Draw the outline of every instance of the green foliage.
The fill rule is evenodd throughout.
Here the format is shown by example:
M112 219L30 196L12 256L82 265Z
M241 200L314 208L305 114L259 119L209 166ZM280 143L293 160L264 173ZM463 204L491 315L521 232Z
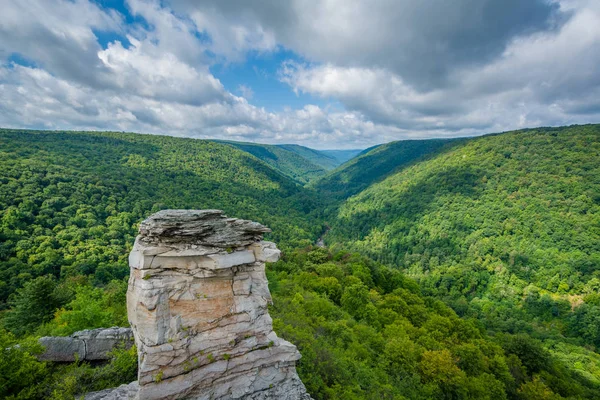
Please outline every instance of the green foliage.
M345 199L365 189L370 185L383 179L397 170L440 150L462 141L458 140L436 140L412 140L393 142L371 148L364 151L327 175L311 185L320 192L333 199Z
M314 195L250 155L226 145L207 141L148 135L102 132L49 132L0 130L0 309L8 308L8 298L34 278L50 275L61 281L70 277L90 276L94 285L101 287L113 280L121 280L128 274L127 255L135 237L137 224L152 213L165 208L221 209L232 216L260 221L274 229L271 237L283 248L309 245L323 229L319 217L319 204ZM31 291L14 296L13 310L31 307L31 321L24 319L23 329L17 326L17 321L29 312L19 310L8 327L21 334L31 331L35 325L47 321L53 313L47 311L62 306L50 298L42 305Z
M51 320L55 310L66 302L71 296L70 290L63 285L57 284L53 276L42 276L25 283L24 287L18 290L10 302L11 308L6 314L3 321L5 327L16 334L21 335L32 332L40 325Z
M344 245L389 265L397 266L419 281L424 293L441 298L462 316L475 317L483 321L488 329L504 332L531 332L541 338L573 337L581 343L598 347L600 338L600 306L591 295L598 292L600 279L600 125L519 131L454 142L452 146L446 146L426 160L406 167L344 202L332 222L326 241Z
M488 337L474 321L461 319L449 308L439 301L421 294L417 285L398 271L381 265L358 255L341 252L331 255L324 248L310 251L296 251L268 268L268 278L274 301L271 311L276 332L298 346L303 356L298 365L299 374L314 399L394 399L399 398L422 399L511 399L524 398L540 391L551 395L578 398L594 398L600 395L600 385L580 374L572 373L559 357L545 349L541 343L525 335ZM328 290L332 281L338 282L342 296Z
M220 208L232 216L260 221L274 229L271 238L284 250L284 259L266 269L275 305L271 308L276 333L297 345L303 356L297 369L314 399L600 399L600 162L600 125L516 132L473 139L397 142L371 149L315 184L329 199L297 184L318 176L311 168L318 162L302 147L219 143L189 139L118 133L43 132L0 130L0 294L1 324L11 332L0 330L0 397L19 399L72 399L74 395L135 381L137 362L135 349L115 351L109 364L93 365L83 362L65 365L39 363L33 355L41 350L32 335L67 335L82 329L127 324L125 305L127 255L135 237L137 224L151 213L166 208ZM323 214L332 228L324 239L336 249L351 248L363 255L309 246L325 228ZM231 146L250 146L239 151Z
M77 287L75 298L64 307L56 311L54 319L40 329L37 333L50 336L67 336L79 330L116 326L127 326L126 297L127 281L112 281L103 289L87 285Z
M42 348L34 341L28 341L22 342L17 346L17 342L12 334L0 329L0 397L4 399L33 399L42 397L41 387L37 384L45 378L47 374L46 364L38 362L34 355L41 352Z
M76 395L94 391L98 391L134 381L137 379L137 351L134 346L129 349L116 349L112 351L110 361L104 365L98 366L93 366L85 362L74 363L69 365L55 365L46 380L38 385L48 393L47 398L54 400L61 400L74 399Z
M600 385L600 354L599 354L588 349L558 340L548 340L545 343L547 349L551 355L571 370L584 377L597 385Z

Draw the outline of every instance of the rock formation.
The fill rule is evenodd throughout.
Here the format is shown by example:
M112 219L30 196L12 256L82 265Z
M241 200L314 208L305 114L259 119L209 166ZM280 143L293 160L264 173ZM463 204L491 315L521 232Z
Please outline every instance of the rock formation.
M138 351L139 363L137 399L310 399L295 370L295 362L301 357L295 346L277 337L273 330L267 307L271 300L265 273L265 262L277 261L280 253L274 243L262 241L262 234L270 230L255 222L228 218L219 210L163 210L143 221L129 259L131 270L127 299L128 314ZM86 399L124 398L114 394ZM134 386L120 388L130 396Z
M68 337L43 337L39 339L39 343L46 348L44 352L37 357L43 361L66 362L72 362L76 360L85 360L89 361L108 360L110 351L117 347L122 346L129 349L134 343L132 330L129 328L124 328L112 327L114 328L86 330L77 332Z

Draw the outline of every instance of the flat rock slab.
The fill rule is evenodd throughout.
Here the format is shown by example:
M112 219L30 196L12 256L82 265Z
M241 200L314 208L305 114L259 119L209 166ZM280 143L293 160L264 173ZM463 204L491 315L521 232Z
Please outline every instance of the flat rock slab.
M122 346L129 349L134 343L133 333L131 328L126 328L114 327L112 328L103 328L76 332L72 335L67 337L43 337L39 339L39 343L46 348L44 352L37 357L42 361L65 362L73 362L77 360L86 360L91 361L106 360L110 359L109 353L117 347Z
M167 246L184 247L190 244L222 248L245 246L258 241L262 238L262 234L270 232L270 229L256 222L226 217L221 210L163 210L154 214L142 222L139 229L140 239L147 244L156 244L160 243Z

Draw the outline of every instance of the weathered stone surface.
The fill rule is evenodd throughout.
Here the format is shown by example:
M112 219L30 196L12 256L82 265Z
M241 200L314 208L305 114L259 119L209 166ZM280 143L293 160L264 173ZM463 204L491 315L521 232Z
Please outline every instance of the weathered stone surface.
M82 340L71 337L43 337L38 340L40 344L46 348L44 352L37 357L43 361L68 362L72 362L78 359L85 359L85 344Z
M131 347L134 342L133 334L131 328L125 328L113 327L113 328L86 330L77 332L68 337L44 337L40 338L39 343L45 347L45 351L37 357L43 361L66 362L72 362L76 360L86 360L90 361L101 360L106 360L110 358L109 352L118 346Z
M223 248L246 246L261 239L263 233L270 232L268 228L256 222L226 217L220 210L164 210L154 214L140 224L140 238L147 244L165 244L179 248L184 248L188 245ZM159 246L151 246L154 248Z
M118 347L130 348L134 343L133 333L131 328L113 327L112 328L87 330L77 332L72 335L74 337L84 341L86 347L85 360L103 360L109 358L109 352Z
M113 388L91 393L89 393L84 396L84 400L132 400L136 398L139 388L137 381L129 384L118 386L120 387Z
M140 232L129 258L131 270L127 299L128 315L135 337L139 358L137 398L146 400L159 399L311 399L296 373L295 363L301 356L295 346L277 337L273 330L267 307L271 301L264 263L277 261L280 253L274 243L262 241L262 233L270 231L265 227L254 222L228 218L217 210L165 210L153 215L140 225Z

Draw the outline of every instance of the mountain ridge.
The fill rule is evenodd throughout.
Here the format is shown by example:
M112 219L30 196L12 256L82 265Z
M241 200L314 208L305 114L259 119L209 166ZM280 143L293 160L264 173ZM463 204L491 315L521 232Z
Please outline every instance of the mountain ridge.
M366 149L328 174L308 185L320 191L326 196L341 200L349 197L365 189L373 183L383 179L395 171L415 162L419 161L431 154L453 144L459 143L466 139L429 139L425 140L403 140L379 145Z
M273 145L248 142L242 142L223 140L211 140L215 142L228 145L243 151L256 157L284 175L303 185L326 174L326 169L321 165L334 161L331 158L321 154L316 150L297 145Z

